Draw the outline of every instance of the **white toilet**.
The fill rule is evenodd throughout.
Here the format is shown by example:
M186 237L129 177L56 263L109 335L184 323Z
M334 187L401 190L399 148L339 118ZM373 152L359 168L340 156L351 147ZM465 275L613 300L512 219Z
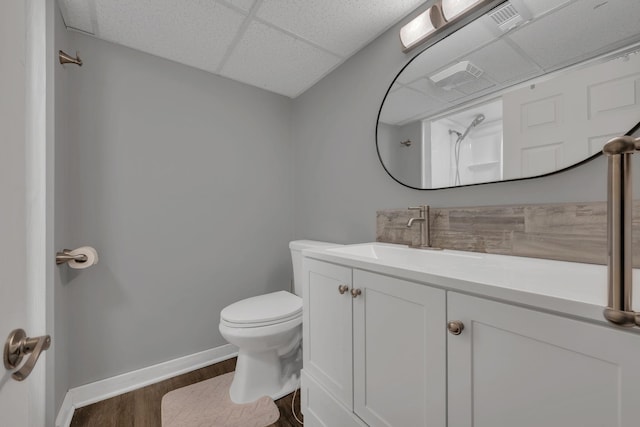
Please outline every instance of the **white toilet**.
M284 291L280 291L241 300L226 307L221 311L219 329L225 339L239 348L236 369L230 391L231 400L236 403L252 402L265 395L269 396L275 400L293 391L298 386L300 370L302 365L301 343L302 335L302 249L338 246L330 243L304 240L290 242L290 246L294 275L294 294Z

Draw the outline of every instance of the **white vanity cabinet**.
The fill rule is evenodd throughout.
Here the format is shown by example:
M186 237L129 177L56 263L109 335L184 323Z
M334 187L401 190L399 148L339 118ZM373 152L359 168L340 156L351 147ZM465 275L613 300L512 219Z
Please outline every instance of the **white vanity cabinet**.
M576 314L553 314L547 311L550 305L559 304L558 299L541 300L538 294L517 294L491 288L482 283L460 282L435 275L425 276L423 282L409 271L403 281L404 269L370 272L364 262L340 265L333 262L305 257L302 395L302 406L307 426L358 427L635 427L640 426L640 335L636 329L615 328L601 320L599 306L566 305L578 314L591 307L597 312L589 318ZM521 303L524 297L538 305ZM514 301L495 296L498 292Z
M579 427L631 427L640 425L640 337L636 333L581 321L448 291L447 298L448 319L462 322L464 328L460 335L448 335L448 427L454 427Z
M446 305L445 291L415 283L307 258L305 264L303 351L304 363L302 391L305 423L312 426L343 427L354 425L385 426L446 427Z

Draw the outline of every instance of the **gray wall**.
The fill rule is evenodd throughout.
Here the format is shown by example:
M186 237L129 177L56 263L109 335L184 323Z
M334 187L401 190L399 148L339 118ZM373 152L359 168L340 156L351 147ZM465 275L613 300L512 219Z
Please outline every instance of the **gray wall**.
M355 243L375 240L375 211L384 208L395 208L425 203L437 207L443 207L606 200L606 160L601 157L578 168L549 177L526 181L427 191L413 190L400 185L387 175L379 163L375 145L375 128L378 111L386 90L402 67L412 57L401 52L398 40L399 24L382 35L306 92L293 101L293 130L295 181L294 199L295 209L295 237L327 240L343 243ZM640 186L640 173L635 175L636 189Z
M402 126L392 125L380 123L378 129L378 137L380 157L384 162L386 168L395 178L404 183L417 187L422 187L423 183L423 148L422 121L416 121ZM408 139L412 142L410 146L400 144L401 141L407 141Z
M58 178L56 200L59 249L90 245L98 249L100 264L85 271L61 269L61 297L56 308L68 326L66 340L67 365L60 361L60 376L68 373L70 388L225 344L218 330L220 309L237 300L290 287L291 269L288 243L292 235L291 104L289 99L146 54L75 33L68 33L68 50L80 52L84 67L67 66L58 80L59 103L57 111L69 111L58 116L59 124L68 126L67 130L59 129L57 145Z

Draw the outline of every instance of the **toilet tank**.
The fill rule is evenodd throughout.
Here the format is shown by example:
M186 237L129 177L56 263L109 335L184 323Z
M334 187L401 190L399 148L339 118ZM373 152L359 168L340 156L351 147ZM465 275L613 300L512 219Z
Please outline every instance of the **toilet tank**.
M302 297L302 256L301 252L303 249L318 248L325 248L339 246L339 244L308 240L297 240L295 241L291 241L289 245L291 251L291 255L293 267L293 271L294 285L293 289L295 294Z

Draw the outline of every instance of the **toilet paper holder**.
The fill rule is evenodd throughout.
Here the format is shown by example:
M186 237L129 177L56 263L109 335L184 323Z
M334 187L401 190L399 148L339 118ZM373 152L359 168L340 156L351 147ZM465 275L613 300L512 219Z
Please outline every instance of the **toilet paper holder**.
M66 263L70 261L74 261L82 263L87 261L88 257L84 254L71 254L72 250L68 249L64 249L60 252L56 252L56 265L60 265Z

